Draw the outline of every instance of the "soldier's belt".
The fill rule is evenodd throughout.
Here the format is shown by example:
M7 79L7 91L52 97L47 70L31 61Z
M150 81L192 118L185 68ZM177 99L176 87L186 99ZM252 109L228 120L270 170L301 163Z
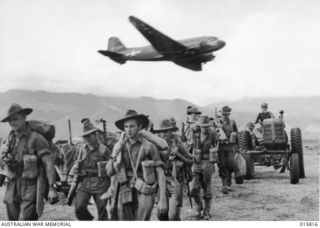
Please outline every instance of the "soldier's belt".
M86 170L86 175L84 176L89 177L98 177L98 171L90 171Z
M221 146L226 145L230 145L230 146L234 145L238 145L236 143L232 143L228 141L220 141L219 143Z
M152 184L154 185L149 185L145 183L142 179L138 178L137 177L135 184L135 186L134 186L137 191L144 194L152 194L156 192L157 191L158 183Z

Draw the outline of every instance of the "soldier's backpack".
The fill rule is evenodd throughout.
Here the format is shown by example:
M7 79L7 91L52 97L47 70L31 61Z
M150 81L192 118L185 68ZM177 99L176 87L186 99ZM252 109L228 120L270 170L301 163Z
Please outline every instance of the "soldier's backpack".
M63 157L59 149L54 145L52 141L55 136L55 129L54 125L49 124L41 121L35 120L30 120L28 122L32 131L34 131L40 134L47 140L51 150L52 159L53 159L55 165L63 165L64 161L63 162Z
M51 125L40 121L34 120L33 120L28 121L28 122L32 130L40 134L41 134L50 144L55 136L55 129L54 125Z

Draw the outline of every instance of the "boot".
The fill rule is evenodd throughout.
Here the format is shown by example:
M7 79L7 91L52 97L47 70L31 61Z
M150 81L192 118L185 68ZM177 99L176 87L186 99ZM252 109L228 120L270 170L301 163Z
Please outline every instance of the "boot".
M180 218L181 211L181 207L177 207L176 221L181 221L181 216Z
M231 173L228 173L227 178L227 186L229 186L230 187L232 183L232 178Z
M203 219L206 220L210 220L211 216L210 212L211 204L211 199L205 199L205 205L204 212L203 216L204 215Z
M224 194L228 194L229 190L228 192L227 183L227 178L221 178L222 182L222 193Z
M228 191L232 191L231 186L232 182L232 178L231 174L228 174L227 179L227 187Z
M195 209L196 217L197 219L201 219L201 212L203 209L202 203L199 195L195 196L197 197L193 197L195 201Z

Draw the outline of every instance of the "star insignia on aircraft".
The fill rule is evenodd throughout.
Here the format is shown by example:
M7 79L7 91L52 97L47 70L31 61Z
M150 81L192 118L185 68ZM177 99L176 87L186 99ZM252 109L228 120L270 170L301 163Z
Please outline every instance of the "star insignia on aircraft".
M131 56L132 57L142 52L139 50L133 50L125 54L127 56Z

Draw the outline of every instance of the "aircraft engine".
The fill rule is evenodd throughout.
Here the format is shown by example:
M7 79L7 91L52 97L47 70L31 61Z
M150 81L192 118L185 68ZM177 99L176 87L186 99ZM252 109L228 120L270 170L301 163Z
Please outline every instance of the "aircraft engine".
M212 54L210 53L208 54L204 54L200 56L202 57L200 57L202 62L206 63L207 62L211 61L216 57Z

